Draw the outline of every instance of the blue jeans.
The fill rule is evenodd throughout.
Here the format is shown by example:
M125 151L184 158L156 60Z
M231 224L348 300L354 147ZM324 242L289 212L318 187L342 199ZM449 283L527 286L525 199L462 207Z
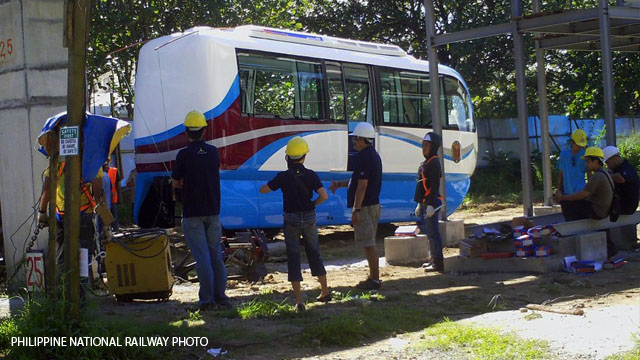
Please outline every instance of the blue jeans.
M213 216L191 217L182 218L182 226L184 235L192 255L196 261L196 269L200 285L199 292L199 305L208 304L223 303L228 302L228 298L225 294L227 279L227 274L221 250L221 233L220 218L218 214Z
M425 211L427 207L423 205L421 208L420 226L422 227L423 232L427 235L429 242L430 250L430 254L431 258L443 259L442 244L441 235L440 237L438 218L439 220L439 210L436 211L432 217L426 217Z
M319 276L326 275L326 271L318 249L318 236L316 224L316 215L314 210L302 213L284 213L284 232L288 265L288 281L302 281L300 257L300 245L303 244L311 272L312 276Z

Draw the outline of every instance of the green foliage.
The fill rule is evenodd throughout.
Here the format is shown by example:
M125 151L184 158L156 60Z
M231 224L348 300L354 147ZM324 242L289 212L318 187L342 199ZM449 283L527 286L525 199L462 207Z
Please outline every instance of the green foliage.
M293 306L286 303L287 299L285 299L280 302L276 302L270 299L261 297L257 297L246 303L244 303L236 309L237 313L242 319L246 319L262 317L283 316L292 316L295 314L295 310Z
M544 341L523 340L511 335L507 335L492 329L460 324L445 319L445 321L430 327L426 331L427 339L418 345L418 349L426 350L433 348L446 351L457 350L470 354L473 358L486 359L540 359L549 358L548 346Z
M358 344L369 332L367 320L359 316L350 314L348 315L334 316L329 320L321 322L315 326L309 327L305 329L302 335L302 342L306 344L312 344L314 340L318 341L325 346L350 346Z
M623 159L627 159L630 163L636 167L639 174L640 172L640 133L634 133L626 138L620 143L618 145L618 149L620 150L620 154Z
M619 354L611 355L613 356L609 356L604 360L636 360L640 359L640 333L635 333L631 336L633 336L635 346L632 350Z
M2 320L0 324L0 350L11 358L20 359L69 359L73 358L110 359L141 358L151 359L160 358L158 348L148 347L119 347L97 346L75 347L71 346L63 347L43 347L11 346L11 337L114 337L123 338L127 336L141 336L135 329L117 324L103 322L94 318L82 317L77 321L68 319L65 315L65 301L49 299L43 295L39 295L28 300L16 316Z

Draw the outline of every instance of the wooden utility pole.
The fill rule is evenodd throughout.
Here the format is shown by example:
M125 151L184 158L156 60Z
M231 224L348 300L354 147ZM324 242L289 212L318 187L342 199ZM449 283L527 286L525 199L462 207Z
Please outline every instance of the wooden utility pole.
M58 223L56 217L57 193L58 173L57 169L59 156L59 141L58 126L51 130L51 143L48 150L50 150L49 169L49 207L48 211L49 217L49 229L48 252L46 259L46 282L48 293L53 297L56 291L57 285L57 240Z
M65 169L64 251L66 282L66 295L69 302L68 315L76 320L79 316L80 293L79 262L80 197L82 158L82 127L84 120L86 104L85 80L86 58L86 48L91 0L67 0L65 8L65 45L68 49L68 83L67 106L67 118L65 126L78 126L78 155L67 157Z

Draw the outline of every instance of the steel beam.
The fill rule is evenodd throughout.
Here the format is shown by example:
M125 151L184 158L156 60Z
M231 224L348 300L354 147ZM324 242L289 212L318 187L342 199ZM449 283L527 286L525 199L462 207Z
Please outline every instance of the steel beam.
M545 63L545 55L544 50L540 46L540 41L535 41L536 52L537 74L537 81L539 105L539 114L541 131L542 153L542 162L543 180L544 198L543 202L547 206L553 205L552 192L551 156L550 145L548 119L548 112ZM533 9L535 13L541 12L540 0L533 0Z
M606 137L607 145L616 145L615 126L615 112L614 89L611 42L610 35L610 24L608 0L599 0L599 7L598 7L600 27L600 40L602 59L602 64L605 112L604 114L606 129ZM638 13L640 16L640 9Z
M518 110L520 146L520 155L523 203L523 212L525 216L533 216L532 191L532 185L530 159L529 138L527 108L526 95L525 62L524 39L522 33L518 32L516 27L514 27L512 35L513 36L516 77L517 103ZM522 15L521 10L521 0L511 0L511 6L512 18L518 18Z
M609 13L609 17L615 19L627 19L640 20L640 8L628 7L612 6L608 7Z
M551 27L565 24L575 22L594 20L598 19L598 9L585 9L583 10L573 10L562 13L538 17L520 19L518 22L518 29L521 31L532 31L548 33Z
M502 23L504 24L493 25L470 30L461 31L452 33L437 35L432 41L434 46L439 46L459 42L478 39L510 34L513 27L511 23Z
M442 138L441 108L440 93L440 86L438 66L438 55L437 48L434 42L436 36L435 25L435 14L433 6L433 0L424 0L426 25L427 44L429 68L430 86L432 125L433 131ZM445 171L442 145L438 151L438 155L442 171L442 175L440 181L440 194L445 201L443 201L442 208L440 212L440 218L445 221L447 216L446 205L446 194ZM441 234L442 238L446 238L446 234Z

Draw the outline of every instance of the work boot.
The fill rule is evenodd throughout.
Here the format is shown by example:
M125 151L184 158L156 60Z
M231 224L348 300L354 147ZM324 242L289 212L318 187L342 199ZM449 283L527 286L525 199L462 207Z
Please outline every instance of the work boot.
M433 258L431 263L426 266L423 265L425 272L435 272L444 273L444 266L443 259L441 258Z

